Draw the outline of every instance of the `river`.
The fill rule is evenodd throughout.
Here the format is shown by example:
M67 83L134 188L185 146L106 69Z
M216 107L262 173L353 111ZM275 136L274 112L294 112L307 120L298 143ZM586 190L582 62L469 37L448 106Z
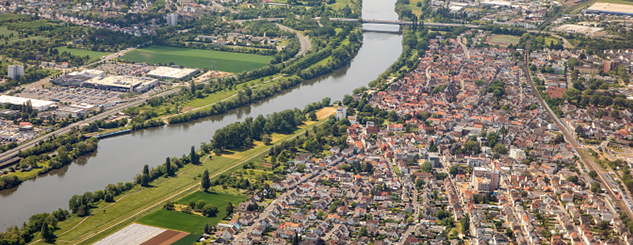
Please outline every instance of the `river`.
M373 24L365 24L364 43L358 53L349 66L338 70L330 74L306 81L275 96L249 106L243 107L222 115L210 117L193 122L143 130L116 137L100 140L98 151L90 156L80 158L73 163L60 169L24 182L17 188L0 191L0 230L5 230L8 226L21 224L34 214L44 212L51 212L59 208L67 208L71 196L104 188L107 184L112 183L132 181L133 177L140 172L145 164L155 166L163 162L167 156L180 156L188 154L192 145L199 146L201 142L209 142L215 130L233 122L240 121L248 116L255 117L261 114L265 115L295 107L303 109L307 104L318 101L325 97L330 97L333 101L340 100L355 88L365 85L376 78L392 64L396 61L402 50L401 45L402 38L399 34L369 31L397 31L399 27ZM397 15L394 11L395 0L363 0L363 17L367 19L397 20Z

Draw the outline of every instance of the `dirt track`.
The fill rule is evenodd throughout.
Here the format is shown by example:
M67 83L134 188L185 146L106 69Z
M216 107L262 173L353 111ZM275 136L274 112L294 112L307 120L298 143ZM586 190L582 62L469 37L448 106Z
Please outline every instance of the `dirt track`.
M141 244L142 245L169 245L175 242L188 235L190 234L171 230L168 230L164 232Z

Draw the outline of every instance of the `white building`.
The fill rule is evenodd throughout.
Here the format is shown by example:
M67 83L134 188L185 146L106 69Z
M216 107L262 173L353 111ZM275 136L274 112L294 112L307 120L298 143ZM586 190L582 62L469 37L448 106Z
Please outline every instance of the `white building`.
M178 21L178 14L168 14L166 17L167 25L176 26Z
M200 72L200 70L198 69L181 68L163 67L157 67L157 68L149 72L147 75L152 77L170 79L181 80L187 77L192 76Z
M510 150L510 154L509 156L514 159L525 159L526 156L524 151L520 149L512 149Z
M9 65L8 68L8 77L14 80L18 78L16 77L23 76L24 76L24 66L18 65Z
M346 112L346 108L344 107L340 107L342 108L337 108L336 113L336 119L338 120L342 120L343 118L347 118Z
M144 77L122 76L109 76L107 77L95 77L91 79L84 82L84 86L99 89L116 91L127 92L144 92L150 89L159 85L158 80L154 78Z
M30 101L33 108L34 109L38 111L44 111L56 105L56 103L51 101L46 101L42 100L25 98L5 95L1 95L0 98L0 105L8 104L20 106L24 105L29 101Z

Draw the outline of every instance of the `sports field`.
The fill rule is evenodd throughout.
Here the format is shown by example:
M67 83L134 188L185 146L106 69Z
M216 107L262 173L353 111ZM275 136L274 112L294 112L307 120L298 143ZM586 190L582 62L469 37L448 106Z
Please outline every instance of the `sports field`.
M508 35L492 35L487 41L492 44L498 44L504 46L511 44L515 45L518 44L520 37Z
M181 65L185 67L202 69L206 67L210 69L213 67L213 61L215 61L215 69L222 71L236 73L260 68L266 66L273 57L267 56L207 50L185 48L158 46L150 46L150 47L134 50L126 53L121 59L130 60L138 62L154 64L161 63L165 64L172 61L177 65Z
M88 56L92 59L97 58L111 54L112 53L94 51L82 49L71 49L64 46L55 48L60 54L65 51L65 52L70 53L73 55L83 57Z
M214 217L209 218L193 214L187 214L176 211L169 211L162 209L148 215L138 220L137 222L142 224L169 229L193 233L201 233L204 226L207 223L214 226L222 220L226 215L226 207L229 202L231 202L235 208L243 201L247 200L247 196L238 196L222 193L212 193L197 191L177 201L177 203L187 205L192 200L195 202L201 200L208 204L212 204L218 207L218 214Z

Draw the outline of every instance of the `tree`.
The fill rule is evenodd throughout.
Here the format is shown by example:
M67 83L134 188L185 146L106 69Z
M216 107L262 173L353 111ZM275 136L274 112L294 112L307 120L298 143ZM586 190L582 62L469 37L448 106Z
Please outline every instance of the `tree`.
M323 107L325 107L329 106L331 102L331 98L330 97L326 97L322 99L322 103Z
M578 125L575 129L575 133L579 136L583 135L583 130L582 126Z
M359 237L362 237L367 236L368 232L366 228L365 227L361 227L361 229L359 231Z
M597 172L593 170L589 172L588 175L594 179L598 176Z
M192 80L191 83L191 90L190 88L191 94L196 95L196 88L194 80Z
M262 135L262 140L265 145L270 145L272 141L272 137L271 139L270 135L266 134L263 137Z
M195 203L195 208L193 209L198 210L202 210L206 204L203 200L199 200L199 201Z
M233 207L232 203L229 202L226 207L226 212L228 217L229 216L233 213L234 209L234 205Z
M317 120L317 116L315 112L313 110L309 115L309 117L311 121L315 121Z
M590 190L595 193L597 193L601 192L601 190L600 183L598 182L594 182L593 184L592 182L591 188Z
M205 169L205 170L202 177L201 181L201 185L202 189L206 192L211 185L210 182L208 170Z
M210 204L206 204L202 209L202 213L204 216L209 217L216 216L218 212L218 210L217 206Z
M210 227L209 223L206 223L204 227L204 233L209 234L211 231L211 225Z
M470 221L469 215L465 215L465 217L460 221L462 226L462 233L467 236L469 235Z
M419 189L423 187L425 183L424 180L420 179L422 178L417 178L419 179L416 179L416 187Z
M398 120L398 116L396 112L395 111L391 111L388 113L388 117L389 121L394 122Z
M54 235L53 233L54 227L49 226L49 224L47 223L43 223L41 229L41 233L42 239L46 242L52 242L53 238L54 240Z
M414 222L414 221L413 217L409 216L406 221L406 222L410 224Z
M458 167L457 165L453 165L449 168L449 173L454 177L457 173L458 175Z
M572 176L570 176L566 178L567 181L577 184L578 182L578 176L574 175Z
M498 143L494 146L493 151L500 154L506 154L508 151L506 147L504 147L506 146L500 143Z
M165 168L165 172L166 176L170 176L174 175L174 171L171 165L171 162L169 157L166 158Z
M432 171L433 167L430 161L425 161L421 167L421 171L426 173L430 173Z
M196 165L200 164L200 162L199 157L195 151L195 147L193 146L192 145L190 155L190 159L192 164Z

